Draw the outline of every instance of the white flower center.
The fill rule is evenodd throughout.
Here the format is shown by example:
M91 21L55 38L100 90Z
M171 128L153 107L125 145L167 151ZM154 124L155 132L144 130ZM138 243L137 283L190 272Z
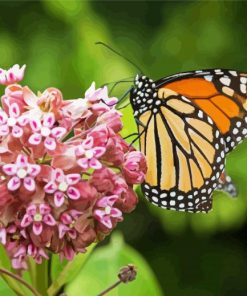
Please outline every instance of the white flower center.
M27 171L24 169L22 168L17 171L17 176L22 179L26 177L27 175Z
M61 182L58 187L59 190L63 192L67 191L68 187L68 184L65 182Z
M45 137L48 137L49 136L51 132L49 128L47 127L42 127L41 130L41 135Z
M86 158L91 159L93 156L93 151L89 150L88 149L85 153Z
M16 119L14 118L8 118L7 122L8 126L11 126L12 127L16 125Z
M105 214L109 215L111 212L111 207L110 206L106 206L105 210Z
M34 220L35 222L39 222L42 221L42 215L40 213L36 213L34 216Z

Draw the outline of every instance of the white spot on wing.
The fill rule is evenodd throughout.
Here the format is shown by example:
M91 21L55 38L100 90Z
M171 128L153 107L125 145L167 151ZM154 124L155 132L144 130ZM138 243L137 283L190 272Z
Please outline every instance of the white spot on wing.
M245 77L241 77L240 80L240 82L246 84L247 82L247 78Z
M204 76L204 79L211 82L213 78L213 76L206 75L208 76Z
M240 89L242 93L246 94L246 84L240 84Z
M237 76L237 72L235 71L229 71L229 73L233 76Z
M221 83L227 86L229 86L231 82L231 79L227 77L221 77L220 80Z

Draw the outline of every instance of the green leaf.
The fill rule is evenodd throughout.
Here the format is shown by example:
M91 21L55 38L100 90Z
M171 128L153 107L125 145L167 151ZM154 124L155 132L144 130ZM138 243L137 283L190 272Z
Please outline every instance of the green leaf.
M56 295L56 294L62 287L73 279L80 271L84 265L91 253L95 246L95 244L92 244L91 246L87 248L87 252L86 253L78 254L72 261L68 262L57 276L53 281L51 285L48 289L47 292L49 296L51 296ZM52 272L55 274L55 271Z
M82 270L72 282L68 284L65 290L69 296L74 296L87 294L87 296L94 296L110 286L118 280L117 275L120 268L130 263L134 264L137 268L137 277L134 281L127 284L121 284L111 292L111 295L116 295L120 296L131 295L139 296L148 295L153 295L157 296L162 295L159 285L152 271L145 260L141 256L138 252L123 242L121 235L115 233L110 244L95 251L87 262Z
M65 258L63 261L60 260L59 255L55 254L53 254L51 260L52 260L51 263L51 278L53 282L56 279L68 262Z
M0 295L9 296L14 296L16 295L13 290L11 290L5 281L0 277Z

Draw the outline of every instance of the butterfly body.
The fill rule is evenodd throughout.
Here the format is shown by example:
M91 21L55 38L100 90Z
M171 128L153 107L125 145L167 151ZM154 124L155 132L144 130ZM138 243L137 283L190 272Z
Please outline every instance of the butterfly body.
M143 191L148 200L159 207L181 211L198 212L208 212L212 206L212 192L218 188L233 188L229 186L224 186L220 178L224 172L225 156L243 140L247 133L247 111L246 94L247 74L241 74L234 70L212 70L192 71L178 74L155 81L145 76L137 76L135 80L135 87L131 90L130 99L138 127L141 151L146 155L148 170L145 182L142 186Z

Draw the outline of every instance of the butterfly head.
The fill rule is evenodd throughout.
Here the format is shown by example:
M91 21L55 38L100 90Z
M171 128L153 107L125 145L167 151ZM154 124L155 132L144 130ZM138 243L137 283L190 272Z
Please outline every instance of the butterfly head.
M130 96L130 100L134 111L145 111L151 107L153 103L153 100L156 96L156 85L153 80L145 76L136 75L134 82L134 86L131 92Z

